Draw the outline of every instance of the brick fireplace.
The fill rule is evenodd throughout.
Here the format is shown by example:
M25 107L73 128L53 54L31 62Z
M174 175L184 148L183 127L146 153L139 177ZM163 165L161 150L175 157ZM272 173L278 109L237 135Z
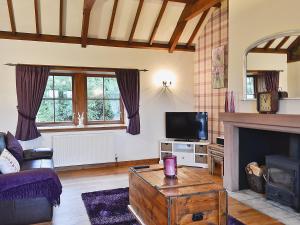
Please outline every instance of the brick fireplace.
M269 155L280 155L284 157L291 157L296 159L300 159L300 115L274 114L239 113L221 113L220 118L224 123L224 135L225 139L224 156L224 187L231 191L235 191L247 188L247 183L244 170L245 165L250 162L255 161L261 164L265 164L265 158Z

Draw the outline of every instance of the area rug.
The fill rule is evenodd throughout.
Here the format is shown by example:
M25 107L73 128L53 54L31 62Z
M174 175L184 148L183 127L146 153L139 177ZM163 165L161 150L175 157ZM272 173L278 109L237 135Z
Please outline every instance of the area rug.
M139 225L132 213L128 209L127 207L129 203L129 197L128 188L119 188L119 189L91 192L82 194L82 198L86 208L90 221L92 225ZM245 225L232 217L230 215L228 218L228 225Z

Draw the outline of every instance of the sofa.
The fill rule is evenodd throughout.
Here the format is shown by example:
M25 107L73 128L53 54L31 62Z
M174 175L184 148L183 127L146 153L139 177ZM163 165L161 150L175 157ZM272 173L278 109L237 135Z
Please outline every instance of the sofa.
M40 197L36 198L25 199L7 200L0 200L0 225L22 225L40 223L50 221L52 220L53 212L53 207L51 203L44 197ZM54 167L53 161L52 159L53 153L52 149L33 149L29 150L24 150L23 152L24 160L21 166L21 171L32 170L43 168L53 169ZM0 132L0 154L4 150L6 146L5 141L5 134ZM13 176L19 176L22 180L22 172L13 174ZM6 176L4 175L0 173L0 176Z

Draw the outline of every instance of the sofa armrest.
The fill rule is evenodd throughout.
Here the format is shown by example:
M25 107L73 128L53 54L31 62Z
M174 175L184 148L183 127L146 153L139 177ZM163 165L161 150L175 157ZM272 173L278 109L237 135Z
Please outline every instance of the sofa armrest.
M29 160L42 159L52 159L53 155L53 149L49 148L37 148L35 149L24 150L23 153L23 157L25 161Z
M56 205L59 204L59 200L62 192L62 186L60 181L56 173L51 169L42 168L44 169L36 169L23 171L16 173L12 173L8 174L0 175L0 200L12 200L19 199L34 198L43 197L47 198L52 205Z

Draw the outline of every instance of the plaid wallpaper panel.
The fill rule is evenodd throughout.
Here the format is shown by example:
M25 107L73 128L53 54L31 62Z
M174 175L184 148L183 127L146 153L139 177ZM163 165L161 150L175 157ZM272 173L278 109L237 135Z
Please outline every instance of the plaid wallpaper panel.
M218 89L212 89L212 77L211 68L212 64L211 55L213 47L225 46L225 77L227 77L228 69L228 20L228 9L227 5L215 10L212 14L204 28L204 31L200 35L196 47L194 87L195 107L195 111L208 112L209 120L209 125L208 129L209 133L209 141L214 143L216 138L224 133L224 128L222 122L219 121L219 112L224 112L225 96L226 88ZM226 79L225 83L227 83Z

